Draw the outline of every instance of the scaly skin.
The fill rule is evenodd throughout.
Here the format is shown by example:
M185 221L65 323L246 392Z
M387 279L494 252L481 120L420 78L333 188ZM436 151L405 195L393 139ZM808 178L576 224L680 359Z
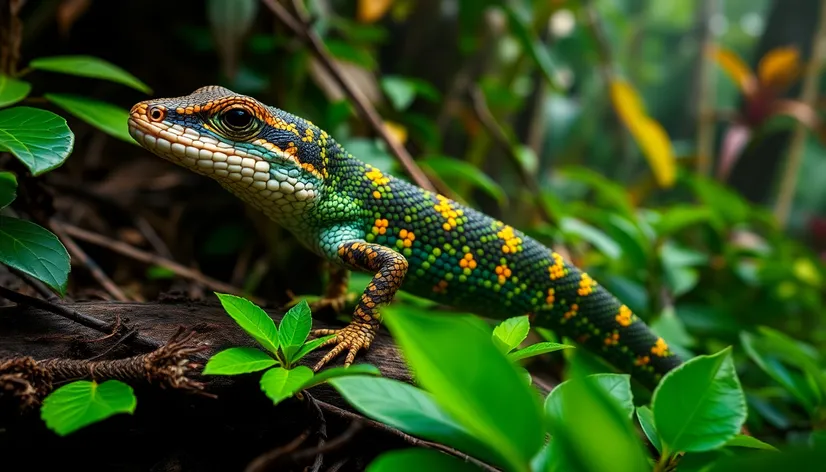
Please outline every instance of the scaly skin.
M128 128L134 139L148 150L172 162L218 181L222 186L295 234L307 247L339 268L327 295L332 301L340 294L341 280L350 269L376 274L362 295L350 325L340 330L315 330L314 335L337 334L327 343L334 346L315 367L316 371L340 353L347 351L346 366L353 362L358 350L368 348L380 325L379 306L390 303L398 289L486 317L503 318L528 313L533 324L553 329L576 340L652 388L664 374L681 362L661 338L654 335L638 317L586 274L543 245L506 224L477 211L383 173L351 156L323 130L303 119L221 87L209 86L183 97L150 100L136 104L131 111Z

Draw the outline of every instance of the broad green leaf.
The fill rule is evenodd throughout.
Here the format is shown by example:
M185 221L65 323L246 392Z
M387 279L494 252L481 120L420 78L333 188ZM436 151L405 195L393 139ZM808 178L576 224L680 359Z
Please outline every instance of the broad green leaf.
M654 447L660 452L662 452L662 443L657 432L654 422L653 413L648 406L641 406L636 409L637 418L644 433Z
M624 374L598 373L600 374L591 374L584 377L584 381L599 389L611 397L626 415L630 420L634 411L633 397L630 385L630 375ZM574 383L571 379L561 383L553 389L546 399L545 406L546 413L561 420L573 421L573 418L562 418L562 413L564 409L562 402L566 391L572 388Z
M515 361L564 349L574 348L574 346L551 342L540 342L531 345L523 349L517 350L509 353L507 356L510 360Z
M367 472L419 472L425 470L429 472L478 472L482 470L468 462L435 450L419 448L396 450L384 453L371 462L366 469Z
M489 448L445 412L436 402L430 393L400 381L381 377L356 376L335 378L329 382L356 410L373 419L389 425L409 434L445 444L481 459L490 458Z
M477 167L467 162L447 156L431 156L419 161L420 164L441 178L446 178L469 183L494 199L501 205L505 204L507 200L507 196L499 184Z
M219 293L215 292L225 310L236 322L241 327L249 334L260 344L270 352L277 355L278 347L278 331L273 321L265 311L247 299L233 295Z
M28 66L33 69L106 80L122 84L148 94L152 92L149 87L131 74L119 67L105 60L91 56L74 55L74 56L67 55L65 56L58 56L38 58L30 62Z
M263 374L260 380L260 385L263 392L276 404L292 396L297 392L301 390L303 385L313 377L313 371L305 366L298 366L292 369L286 369L279 367L275 367L268 370Z
M106 102L80 96L61 94L45 94L44 97L69 113L111 136L126 142L137 145L133 138L128 134L128 111L124 109Z
M567 386L557 393L562 384L556 387L548 397L545 404L556 403L550 410L548 416L553 436L550 461L555 467L551 470L560 471L575 470L585 472L600 472L604 471L621 472L634 472L651 470L643 447L630 420L627 409L620 406L620 402L606 391L606 387L616 390L612 385L625 385L626 380L620 383L611 378L609 382L597 381L594 375L582 377L582 368L574 362L571 369L571 379L566 382Z
M525 340L530 330L530 324L527 315L509 318L497 325L493 331L493 338L494 342L501 352L507 353L519 346L521 342Z
M27 97L31 89L31 85L27 82L18 80L5 75L0 74L0 107L5 107L15 103Z
M728 447L740 447L773 451L778 451L777 448L754 437L742 434L738 434L724 444Z
M68 126L65 119L49 111L35 108L21 106L0 110L0 149L10 152L23 162L33 175L37 176L61 166L72 151L74 143L74 135Z
M302 300L298 304L290 308L285 314L281 321L278 331L278 341L287 362L293 362L295 354L300 350L309 334L312 324L311 310L306 300Z
M331 334L323 337L314 339L309 341L302 345L299 349L295 354L291 362L297 362L305 356L322 345L326 341L336 336L335 334Z
M14 173L4 171L0 173L0 209L4 208L13 202L16 197L17 183L16 176Z
M99 384L92 381L76 381L63 386L55 390L45 398L41 410L41 417L45 422L47 427L59 435L64 436L88 425L102 420L119 413L133 413L136 406L136 398L130 386L118 380L109 380Z
M58 292L61 296L65 295L70 269L70 257L64 246L54 234L36 224L26 220L4 216L0 216L0 262L23 272L40 280Z
M271 367L278 362L269 355L255 348L245 347L232 347L217 353L210 358L202 372L203 375L232 375L241 374L259 371Z
M348 367L341 366L324 369L316 374L301 387L302 390L310 388L319 385L332 379L348 376L365 375L378 376L382 375L378 368L370 364L355 364Z
M385 321L421 385L433 394L438 404L475 436L495 450L512 469L522 470L542 445L543 429L541 421L541 408L534 392L523 380L516 366L497 350L490 340L491 330L479 319L471 315L437 316L419 308L409 307L397 309L392 306L385 310Z
M699 356L687 361L665 375L653 394L652 405L656 428L663 443L664 451L674 453L679 451L692 452L708 451L721 447L738 433L745 420L747 412L745 398L731 358L731 347L712 355Z

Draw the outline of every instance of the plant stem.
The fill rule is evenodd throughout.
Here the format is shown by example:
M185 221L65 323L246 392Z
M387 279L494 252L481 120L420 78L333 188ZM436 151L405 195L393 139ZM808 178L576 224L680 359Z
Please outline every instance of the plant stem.
M786 166L781 182L774 211L774 215L781 227L786 227L795 194L797 180L802 162L807 133L804 123L797 122L789 147ZM813 38L809 65L806 69L800 97L800 102L814 109L817 99L820 73L826 53L826 0L821 0L820 13L817 29Z

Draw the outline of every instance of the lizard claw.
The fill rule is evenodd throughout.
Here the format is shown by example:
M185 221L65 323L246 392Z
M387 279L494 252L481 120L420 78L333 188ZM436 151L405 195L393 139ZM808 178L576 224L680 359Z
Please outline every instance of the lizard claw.
M313 368L314 373L318 371L326 364L345 350L349 350L343 366L347 367L353 363L358 352L361 349L367 350L371 344L378 328L369 323L357 322L353 322L342 329L318 329L311 332L312 335L317 337L335 334L336 336L323 343L320 347L331 345L335 345Z

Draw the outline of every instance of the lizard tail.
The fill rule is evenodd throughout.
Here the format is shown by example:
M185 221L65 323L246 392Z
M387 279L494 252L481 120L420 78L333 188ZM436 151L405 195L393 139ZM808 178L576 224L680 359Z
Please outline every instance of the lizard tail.
M665 341L653 333L649 327L608 291L575 266L565 263L565 293L559 293L559 303L538 311L535 315L534 324L548 328L568 337L599 355L620 370L629 374L652 390L658 384L664 374L682 363L681 359L671 351Z

